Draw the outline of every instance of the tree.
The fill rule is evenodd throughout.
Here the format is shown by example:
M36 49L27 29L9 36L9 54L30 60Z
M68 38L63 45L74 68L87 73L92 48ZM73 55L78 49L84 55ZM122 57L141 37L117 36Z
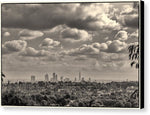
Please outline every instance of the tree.
M4 72L1 73L1 79L3 83L3 78L6 76L2 73Z
M131 63L131 67L135 65L136 68L139 68L139 61L138 63L139 57L139 45L130 45L128 48L129 54L129 58L132 62Z

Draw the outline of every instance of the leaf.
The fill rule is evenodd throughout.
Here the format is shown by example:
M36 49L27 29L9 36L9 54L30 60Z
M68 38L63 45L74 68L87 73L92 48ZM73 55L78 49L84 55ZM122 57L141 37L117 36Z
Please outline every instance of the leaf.
M132 61L134 58L135 54L132 55Z
M137 59L137 54L135 54L135 59Z
M132 45L128 47L129 52L132 54L134 46Z
M135 63L135 61L134 61L132 62L131 63L131 68Z
M133 54L129 54L129 59L131 59L131 55Z
M6 76L2 73L4 72L1 73L3 78L4 77Z

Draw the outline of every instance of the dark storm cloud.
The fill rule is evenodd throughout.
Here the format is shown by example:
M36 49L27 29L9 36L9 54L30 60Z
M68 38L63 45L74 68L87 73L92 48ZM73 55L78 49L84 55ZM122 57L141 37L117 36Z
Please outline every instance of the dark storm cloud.
M45 4L39 5L25 4L3 4L2 9L2 27L18 28L35 29L46 29L54 27L58 25L65 24L71 27L75 27L81 29L93 30L109 28L110 29L119 29L119 25L120 26L117 22L110 19L109 19L107 15L103 15L109 10L109 5L100 3L101 4L93 4L95 3L87 5L73 4Z
M127 5L125 6L124 7L124 8L121 12L120 14L122 18L123 16L122 22L123 26L134 28L138 28L138 26L139 22L138 24L139 19L138 21L139 17L138 15L139 11L138 6L138 2L134 2L132 6Z
M133 16L135 15L128 15L130 16L126 16L124 20L125 22L125 26L131 27L134 28L138 28L138 27L139 22L138 24L139 20L138 21L139 17L137 15Z
M93 31L97 28L91 27L87 24L94 21L96 21L96 19L90 17L86 17L88 18L83 20L82 19L78 19L75 21L71 21L66 24L71 27L75 27L79 29L82 29L93 30Z
M62 23L66 23L64 22L68 20L69 11L72 12L69 10L68 12L68 8L70 7L70 4L67 8L67 6L64 5L54 4L45 5L47 4L41 5L33 6L26 4L27 5L21 4L3 4L2 9L2 26L7 27L20 28L37 29L44 29L51 28Z

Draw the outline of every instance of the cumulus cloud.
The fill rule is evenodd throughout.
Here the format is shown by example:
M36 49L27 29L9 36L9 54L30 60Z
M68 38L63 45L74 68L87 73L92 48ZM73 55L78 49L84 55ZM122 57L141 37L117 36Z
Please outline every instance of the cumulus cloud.
M138 28L138 23L139 25L138 20L139 22L138 17L139 19L138 12L138 8L134 8L133 5L133 3L131 7L131 5L127 5L123 6L123 8L119 15L118 14L117 19L123 26L128 27L134 28Z
M95 48L100 49L101 45L100 43L96 42L94 44L93 42L91 46Z
M127 44L124 42L118 41L120 40L116 40L112 41L112 42L108 47L108 48L107 52L114 53L122 52L126 51Z
M113 42L109 40L109 41L106 42L107 45L109 45Z
M85 57L92 58L98 58L100 51L107 51L108 47L106 43L101 43L101 44L97 42L95 42L91 44L83 44L79 47L74 49L68 50L64 50L66 51L61 52L61 55L65 55L74 56L78 59L75 60L84 60L87 58Z
M84 30L80 30L75 28L64 28L66 29L62 30L61 34L62 38L66 39L67 40L74 41L72 42L79 41L91 41L92 39L91 35L89 34L87 34L89 33Z
M105 43L101 43L100 50L103 51L107 50L108 49L108 45Z
M139 42L139 35L138 30L139 29L135 30L132 32L128 33L128 38L127 42L128 44L136 42Z
M65 25L61 25L57 26L53 28L48 31L45 31L45 33L50 34L50 35L52 38L62 40L73 43L76 42L89 41L93 40L92 39L91 33L90 35L87 31L78 29L76 28L71 28Z
M8 32L4 32L3 36L6 37L10 36L10 33Z
M104 52L100 52L100 54L99 59L104 62L108 62L119 61L123 61L127 59L128 59L128 55L121 53L110 53Z
M138 39L138 35L139 37L138 32L138 28L137 30L129 35L130 38L134 38Z
M119 13L124 15L125 14L129 14L133 13L134 7L133 9L133 5L124 5L121 12Z
M49 52L44 50L37 50L31 47L26 48L24 51L23 51L18 54L21 56L34 57L42 57L50 55L49 54Z
M54 41L53 39L49 38L45 38L39 46L39 47L44 48L52 48L60 46L60 42L58 41Z
M118 40L113 40L115 41L109 41L106 43L101 43L95 42L91 44L84 44L82 45L78 48L73 49L69 50L64 50L66 51L61 52L61 55L66 55L73 56L77 57L77 61L78 59L80 60L88 58L86 57L90 58L94 58L98 59L99 57L100 56L104 53L105 54L107 54L107 56L111 55L111 58L115 58L116 57L118 60L120 57L117 57L116 56L117 55L118 56L119 54L117 53L121 53L126 52L126 50L127 46L129 45L124 42L122 42ZM116 54L115 56L115 54L116 52ZM101 55L99 55L100 53ZM102 57L104 57L103 55Z
M21 30L19 33L20 39L23 40L30 40L40 37L44 35L41 31L36 31L24 29L25 30Z
M138 42L131 42L133 43L129 43L128 46L133 45L138 45L140 43Z
M101 44L97 42L90 44L93 46L91 47L97 48L102 51L104 51L108 49L108 45L105 43L101 43Z
M90 57L94 57L98 55L100 50L97 48L96 48L91 45L84 44L82 45L78 48L73 49L66 51L61 52L61 55L77 56L84 55Z
M19 52L25 49L27 45L27 42L22 40L11 40L13 41L8 41L3 44L2 45L2 54L7 54L17 52Z
M115 39L118 40L124 41L128 39L128 33L125 31L120 31L115 35Z
M94 29L98 30L102 30L105 29L103 30L107 29L105 30L109 29L107 30L111 29L118 30L121 28L119 23L117 21L113 20L112 20L105 14L100 14L102 15L98 15L95 20L97 21L90 22L89 21L88 26L94 30Z
M138 28L138 17L139 19L138 13L139 11L138 6L139 2L132 2L130 3L126 3L125 5L125 3L118 5L121 7L117 7L118 4L115 4L112 8L109 16L110 16L111 19L116 20L124 27L122 28L127 27L134 28Z
M85 56L91 58L98 58L100 53L102 52L111 53L121 53L126 52L128 44L126 44L126 43L119 40L114 40L112 41L108 41L105 43L101 43L95 42L91 44L84 44L77 48L69 50L64 50L66 51L61 52L61 55L66 55L79 57L77 56Z

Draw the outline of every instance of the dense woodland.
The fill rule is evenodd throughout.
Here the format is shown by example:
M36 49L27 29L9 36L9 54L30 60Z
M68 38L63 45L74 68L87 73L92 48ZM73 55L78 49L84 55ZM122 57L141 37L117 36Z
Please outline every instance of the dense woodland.
M52 82L46 82L40 81L35 83L27 82L23 82L3 84L2 89L2 105L7 105L14 106L12 105L21 106L57 106L78 107L128 107L135 108L139 106L138 102L139 98L138 86L138 82L113 82L107 83L87 82L56 82L58 83Z

